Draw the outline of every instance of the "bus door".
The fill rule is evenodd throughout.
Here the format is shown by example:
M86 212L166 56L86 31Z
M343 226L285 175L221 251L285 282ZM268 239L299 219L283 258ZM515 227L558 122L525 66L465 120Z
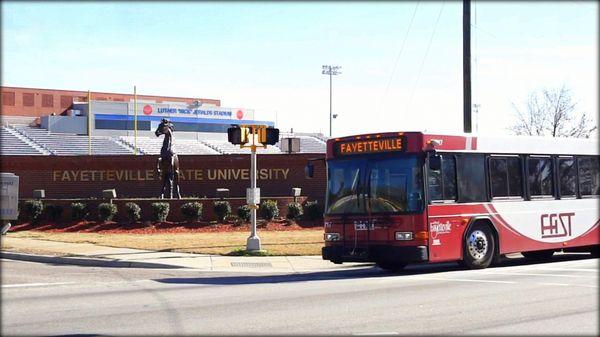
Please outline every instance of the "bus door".
M388 238L387 230L383 230L379 225L380 221L379 216L373 214L381 211L380 205L381 189L382 183L389 183L389 180L383 181L382 179L389 170L382 169L377 162L369 162L366 166L362 175L361 173L361 183L358 189L357 201L360 208L363 209L365 215L356 217L351 225L351 229L354 233L349 237L354 239L354 246L363 248L367 250L373 244L378 244L385 243Z
M364 215L358 215L353 218L351 222L345 224L348 235L349 242L346 242L346 245L352 248L352 251L358 254L367 253L370 243L373 227L373 223L369 208L368 196L369 180L369 169L365 167L360 170L357 188L356 203L357 208L367 213Z
M344 160L336 160L328 162L328 191L327 198L328 204L326 212L333 230L339 230L342 234L342 244L347 248L358 251L362 249L368 240L368 232L369 228L365 210L366 163L366 159L348 159Z

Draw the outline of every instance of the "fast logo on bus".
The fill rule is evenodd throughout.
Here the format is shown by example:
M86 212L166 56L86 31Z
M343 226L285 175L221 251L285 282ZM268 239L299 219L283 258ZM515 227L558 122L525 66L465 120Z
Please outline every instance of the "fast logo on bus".
M348 155L363 154L376 153L391 152L404 151L404 137L396 137L392 138L361 139L336 143L335 146L335 153L341 156Z
M573 211L568 213L546 214L541 214L541 230L542 238L550 238L571 236L571 232L572 218L575 214Z

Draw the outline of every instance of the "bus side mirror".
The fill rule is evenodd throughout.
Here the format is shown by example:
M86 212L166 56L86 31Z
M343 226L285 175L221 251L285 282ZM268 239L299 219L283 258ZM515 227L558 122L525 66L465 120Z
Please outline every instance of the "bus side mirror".
M314 176L314 165L310 163L308 163L305 167L305 174L307 178L313 178Z
M437 154L433 154L429 156L429 168L432 170L440 170L442 165L441 160L441 156Z

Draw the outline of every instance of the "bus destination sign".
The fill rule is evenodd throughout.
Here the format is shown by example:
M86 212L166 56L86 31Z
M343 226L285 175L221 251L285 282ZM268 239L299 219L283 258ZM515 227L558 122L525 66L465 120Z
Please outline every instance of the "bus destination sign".
M346 155L365 154L375 153L394 152L404 151L404 137L387 138L363 139L340 142L335 145L336 154L342 156Z

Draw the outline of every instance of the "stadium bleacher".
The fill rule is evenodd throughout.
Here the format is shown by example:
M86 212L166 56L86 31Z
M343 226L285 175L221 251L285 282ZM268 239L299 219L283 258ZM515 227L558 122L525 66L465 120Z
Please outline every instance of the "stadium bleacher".
M199 141L190 139L177 139L176 137L172 144L174 152L178 154L192 155L219 154L223 153L210 147ZM162 146L163 138L138 137L137 142L137 147L140 153L154 155L159 154ZM134 136L121 136L120 139L133 148L136 142Z
M2 125L2 138L1 155L88 155L88 136L65 133L52 133L43 128L30 126L22 124ZM227 142L227 134L213 133L195 133L175 137L173 144L174 151L179 154L186 155L244 154L250 154L249 149L240 147ZM136 139L132 136L92 136L92 155L129 155L135 153ZM300 138L301 153L325 153L326 147L326 139L322 134L304 133L292 133L286 132L280 134L280 138ZM155 155L159 154L163 142L162 138L139 136L137 140L137 148L139 154ZM256 149L258 154L283 154L281 141L274 145Z
M27 141L24 137L20 137L19 134L11 130L7 127L2 126L0 129L0 155L41 155L48 154L34 145Z
M250 150L246 148L241 148L237 145L231 144L226 140L222 141L214 140L206 140L206 142L219 149L225 154L249 154ZM267 148L257 148L256 153L259 154L267 154L265 153L276 154L281 153L281 150L276 146L272 146L268 145Z
M14 126L14 129L24 136L45 148L55 155L87 155L89 151L88 137L74 134L52 133L42 128L26 126ZM92 154L97 155L128 155L134 153L133 148L129 148L109 137L91 136L91 146Z

